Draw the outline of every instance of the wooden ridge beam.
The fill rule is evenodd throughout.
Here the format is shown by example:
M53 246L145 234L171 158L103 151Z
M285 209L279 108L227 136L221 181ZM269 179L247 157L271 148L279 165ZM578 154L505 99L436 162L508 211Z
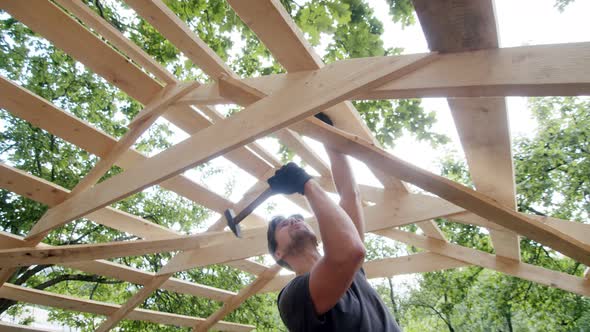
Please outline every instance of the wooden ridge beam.
M430 272L461 267L470 265L470 264L439 254L427 252L404 256L387 258L364 262L363 266L367 279L390 277L397 275ZM261 293L280 291L287 283L296 276L293 274L275 276L267 285L260 290Z
M8 284L4 284L0 289L0 297L16 301L38 305L58 308L67 310L90 313L98 315L109 316L121 306L113 304L84 299L63 295ZM205 321L204 319L156 311L141 309L134 309L127 317L127 319L134 320L140 320L159 324L163 324L184 327L191 327ZM230 331L243 332L253 330L254 326L240 324L227 322L220 322L213 328L223 331Z
M552 248L585 264L590 264L590 245L583 242L563 232L524 216L513 210L499 204L487 196L454 182L410 164L390 154L359 138L324 124L317 119L298 123L297 127L308 135L330 143L333 148L364 161L372 167L379 168L394 175L402 180L413 184L467 210L515 232Z
M467 99L460 98L447 100L456 125L466 158L471 176L477 190L489 196L508 208L516 210L515 188L510 135L505 98ZM434 3L430 1L415 0L414 5L425 34L430 49L441 53L473 50L499 47L499 42L493 0L487 0L476 2L463 0L457 1L444 0ZM490 235L497 255L520 261L520 245L519 236L513 232L490 229Z
M540 45L492 49L435 55L437 60L426 64L421 68L398 79L371 90L362 92L350 98L359 100L435 97L485 97L508 96L573 96L590 94L590 70L588 66L590 55L590 42ZM221 94L217 83L203 85L180 100L178 104L225 104L232 102ZM252 78L243 79L244 83L270 95L283 86L287 80L297 80L299 75L303 76L305 72L295 74L275 74Z
M454 244L395 229L389 229L376 232L379 234L404 243L425 249L426 250L460 260L475 265L500 272L548 286L562 289L574 293L585 296L590 296L590 284L585 282L583 278L578 277L568 274L501 257L484 252Z
M110 178L64 202L44 215L43 223L39 222L35 233L28 235L32 237L46 230L71 221L152 185L161 182L190 168L203 163L276 130L294 123L331 106L343 100L361 90L370 88L410 72L429 60L428 56L416 55L411 59L403 58L361 59L344 64L338 63L326 67L307 79L257 102L246 109L221 122L213 125L153 157L144 163L128 169L123 173ZM299 95L309 95L308 99L300 101ZM211 140L216 141L215 145L210 144ZM127 176L127 172L135 176Z

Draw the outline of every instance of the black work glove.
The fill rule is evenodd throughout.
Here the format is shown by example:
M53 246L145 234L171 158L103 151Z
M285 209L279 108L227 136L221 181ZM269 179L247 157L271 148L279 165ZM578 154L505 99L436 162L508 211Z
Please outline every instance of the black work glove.
M276 174L267 180L267 181L273 191L277 193L286 194L291 194L296 193L304 194L304 186L306 182L312 178L305 170L292 162L287 163L274 173Z
M333 122L329 116L322 112L318 112L320 113L315 114L315 117L325 123L329 125L333 126Z

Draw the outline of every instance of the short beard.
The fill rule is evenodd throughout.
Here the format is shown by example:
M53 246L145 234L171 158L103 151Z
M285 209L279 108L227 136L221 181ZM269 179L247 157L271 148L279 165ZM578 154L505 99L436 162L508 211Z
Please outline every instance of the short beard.
M298 230L290 234L292 239L290 244L286 251L286 255L296 255L303 252L307 247L311 246L314 248L316 248L318 244L317 238L314 233L308 230Z

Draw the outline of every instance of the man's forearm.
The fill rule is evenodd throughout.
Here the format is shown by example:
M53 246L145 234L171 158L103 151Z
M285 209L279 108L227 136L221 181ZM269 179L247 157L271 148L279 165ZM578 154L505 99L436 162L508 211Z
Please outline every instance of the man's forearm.
M352 220L362 240L364 240L364 234L365 230L364 219L362 212L362 206L358 188L358 186L353 175L352 168L346 155L328 148L326 150L330 159L332 174L335 186L341 200L340 205L346 212Z
M310 180L305 185L305 194L317 219L323 243L325 258L340 262L344 262L352 260L359 257L364 257L364 245L353 222L347 213L329 197L319 185L314 180Z

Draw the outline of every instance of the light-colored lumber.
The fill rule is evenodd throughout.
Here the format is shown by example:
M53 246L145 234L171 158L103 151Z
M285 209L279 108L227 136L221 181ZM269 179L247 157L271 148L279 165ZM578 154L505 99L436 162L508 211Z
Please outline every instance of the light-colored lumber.
M180 173L187 169L203 163L276 130L291 124L340 102L358 91L380 85L384 82L403 75L414 70L430 58L419 54L410 59L391 57L378 60L370 59L356 59L352 62L338 63L324 67L306 80L259 101L228 119L206 128L198 133L153 157L144 163L128 169L123 173L110 178L60 204L46 213L41 222L37 223L35 233L29 233L30 237L78 218L125 197ZM309 95L307 99L301 101L300 95ZM217 144L211 145L212 140ZM126 173L134 175L128 177Z
M34 0L28 1L8 0L2 2L2 8L12 16L52 42L52 44L70 54L79 56L89 60L84 62L86 66L137 100L147 103L162 87L155 81L104 42L97 43L95 35L90 32L54 4L46 0ZM139 81L145 82L140 86L133 83ZM75 39L69 36L76 36Z
M62 264L63 266L85 272L91 274L99 275L142 285L145 284L154 277L154 273L150 273L119 264L101 260L92 261ZM204 297L221 302L225 301L236 293L212 287L193 283L175 278L171 278L163 284L162 288L178 293ZM4 248L13 247L21 247L26 246L26 243L21 237L0 231L0 247ZM38 245L47 248L52 247L44 244Z
M470 264L442 255L428 252L404 256L380 259L365 262L363 268L368 279L379 278L385 278L397 275L430 272L461 267L470 265ZM295 273L276 276L264 287L259 291L262 293L279 291L291 280L295 277Z
M371 232L381 229L406 225L436 218L448 216L461 212L462 209L443 200L431 196L412 194L407 194L392 202L382 205L364 207L364 213L366 224L366 231ZM266 232L266 227L243 230L243 238L228 241L223 245L215 245L181 253L172 258L168 264L157 273L166 274L205 265L221 263L242 259L267 253ZM321 236L314 218L309 218L305 220L315 231L316 235Z
M222 244L236 236L231 232L227 231L225 232L216 232L198 233L194 235L164 239L109 242L90 244L65 245L54 247L30 247L6 249L0 250L0 267L28 266L32 265L49 264L58 264L119 257L136 256L164 252L191 250L218 244Z
M484 50L435 55L438 59L405 76L371 90L357 94L350 98L360 100L435 97L485 97L508 96L567 96L586 95L590 93L590 42L577 43L536 45ZM232 101L220 94L216 83L203 85L180 100L179 104L225 104ZM274 74L259 77L242 79L245 83L267 94L271 94L284 85L286 80L297 79L297 75Z
M180 50L199 67L214 78L218 78L223 75L230 75L231 69L199 38L195 35L186 24L182 21L167 7L165 3L159 0L125 0L138 14L158 30L160 33Z
M100 315L108 316L115 312L121 306L113 304L90 300L86 300L64 295L57 294L8 284L4 284L0 289L0 297L21 302L81 312L85 312ZM149 310L141 309L134 309L127 317L126 319L147 321L158 324L163 324L184 327L191 327L200 322L204 321L204 319ZM254 326L225 322L220 322L213 328L223 331L233 331L240 332L253 330Z
M101 324L96 330L96 332L106 332L116 326L120 320L127 316L139 305L144 302L147 297L154 291L159 288L167 280L172 276L170 275L159 275L154 277L151 281L143 286L141 290L132 296L126 303L119 307L116 311L109 315L107 319L101 323Z
M205 322L200 323L193 328L193 332L204 332L213 327L215 324L232 311L241 305L246 299L255 294L261 289L281 270L281 265L275 264L262 273L250 284L246 287L240 290L237 295L233 297L228 301L217 311L206 319Z
M87 26L97 33L101 35L119 50L127 55L135 62L163 82L168 83L176 83L176 78L155 60L145 54L145 52L135 44L131 42L126 38L116 29L112 25L107 23L87 6L83 2L75 0L56 0L57 3L79 19Z
M448 99L449 106L456 125L467 161L471 177L477 190L489 196L508 208L516 209L514 174L506 103L504 98L468 99ZM466 0L454 1L445 0L434 3L430 1L416 0L414 5L431 51L454 52L499 47L499 43L493 1L487 0L475 2ZM490 229L490 235L497 255L520 261L520 245L518 235L513 232Z
M331 144L332 148L362 160L372 167L381 169L394 175L403 181L407 181L448 201L515 232L552 248L585 264L590 263L590 245L583 242L567 234L524 216L513 210L502 205L485 195L466 187L405 162L398 158L353 135L348 134L325 124L318 120L310 120L305 122L301 122L296 125L309 136Z
M101 158L107 156L108 151L112 150L117 141L112 137L95 128L89 124L71 115L29 91L0 76L0 106L14 115L67 141ZM171 190L195 202L208 208L221 213L230 206L231 202L181 175L160 183L163 188ZM145 156L130 148L115 164L127 168L134 164L147 160Z
M229 3L237 14L244 22L252 30L271 52L277 61L289 72L295 72L320 69L324 65L321 59L306 40L303 34L278 0L260 0L242 1L230 0ZM360 136L378 145L378 143L355 109L350 102L346 101L336 105L332 108L325 111L338 126L344 130ZM385 187L402 192L406 192L406 188L399 180L391 178L377 170L375 174Z
M473 249L450 243L395 229L389 229L377 232L378 234L415 246L459 260L493 270L542 284L547 286L554 287L585 296L590 296L590 285L584 282L583 278L578 277L561 272L554 271L533 265L501 257Z
M451 111L466 157L471 177L477 190L489 196L508 208L516 209L514 173L511 149L511 143L506 103L503 98L457 98L448 100ZM514 232L489 229L494 249L497 255L516 260L520 260L520 249L519 236Z

